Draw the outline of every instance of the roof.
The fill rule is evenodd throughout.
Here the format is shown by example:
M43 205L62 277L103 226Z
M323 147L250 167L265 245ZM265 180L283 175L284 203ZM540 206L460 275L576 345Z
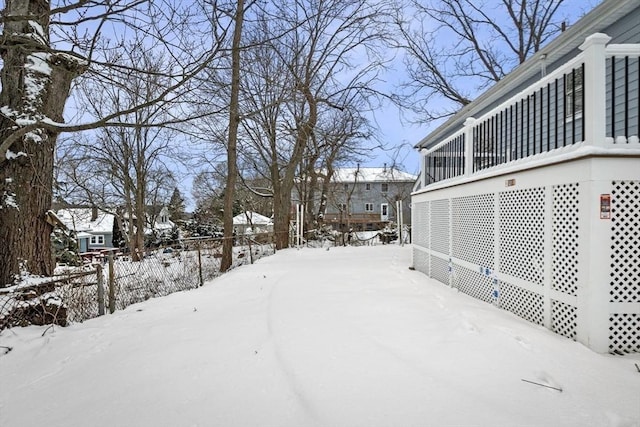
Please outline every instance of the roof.
M414 182L417 178L417 176L397 169L386 167L382 168L368 167L361 167L357 168L339 168L335 170L332 180L334 182L354 182L357 174L357 182Z
M620 19L640 6L640 0L606 0L580 19L543 48L528 59L483 93L416 144L414 148L428 148L448 137L451 133L461 129L464 121L489 107L508 94L514 88L540 73L541 66L537 65L544 59L546 64L552 64L579 47L589 35L603 31Z
M272 224L272 220L267 217L255 212L248 211L239 214L233 217L233 225L249 225L250 223L254 225L263 225Z
M92 208L69 208L58 210L57 217L71 230L78 232L88 232L106 234L112 233L114 220L114 215L100 211L98 211L95 221L91 221L92 215Z

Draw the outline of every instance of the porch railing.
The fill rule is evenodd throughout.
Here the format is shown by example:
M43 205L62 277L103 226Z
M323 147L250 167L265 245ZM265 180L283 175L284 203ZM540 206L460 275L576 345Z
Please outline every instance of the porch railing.
M425 185L463 176L470 176L512 162L565 147L582 143L593 146L609 146L613 144L637 144L640 131L640 44L607 44L610 39L607 35L598 33L588 37L579 48L583 51L558 68L478 118L468 118L461 129L423 153L423 179Z

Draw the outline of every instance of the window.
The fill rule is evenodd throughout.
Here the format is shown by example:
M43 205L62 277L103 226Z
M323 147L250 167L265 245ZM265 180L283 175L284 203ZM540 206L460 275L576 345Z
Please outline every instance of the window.
M374 211L374 207L373 203L365 203L365 211L368 212L372 212Z
M581 117L583 106L583 72L582 68L577 68L565 75L565 116L569 121L575 117Z
M366 183L365 186L365 190L369 191L370 189L371 191L371 185L370 183Z
M381 185L381 189L382 193L387 193L388 191L388 183L382 183Z
M92 235L90 239L90 244L95 245L104 245L104 236L102 235Z

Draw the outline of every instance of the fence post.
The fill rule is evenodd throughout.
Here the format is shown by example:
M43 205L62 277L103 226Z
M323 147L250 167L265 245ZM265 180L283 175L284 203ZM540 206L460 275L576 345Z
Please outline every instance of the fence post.
M98 306L98 315L101 316L105 314L105 294L104 283L103 266L99 263L95 265L96 270L97 282Z
M109 288L108 292L109 306L109 311L111 314L115 312L115 286L114 257L113 252L109 252L108 256L109 270Z
M199 286L202 287L203 285L203 275L202 266L201 249L201 245L199 240L197 243L198 262L199 272Z

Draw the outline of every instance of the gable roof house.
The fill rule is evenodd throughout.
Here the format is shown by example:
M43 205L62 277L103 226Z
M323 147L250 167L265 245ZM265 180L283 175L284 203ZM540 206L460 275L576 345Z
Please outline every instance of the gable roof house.
M435 279L603 353L640 352L640 140L640 0L606 0L538 52L416 144L421 156L421 171L412 196L413 267Z
M114 215L99 210L95 207L68 207L70 208L59 209L56 214L69 230L73 230L76 234L79 253L83 253L113 248L112 240L113 234Z
M146 207L146 223L145 234L148 235L152 234L163 235L171 232L175 226L175 223L170 218L168 207L164 205L150 205Z
M325 216L325 223L331 224L334 229L341 230L352 228L357 231L382 229L390 222L398 222L397 202L402 200L402 210L405 224L410 224L411 215L410 208L410 195L417 177L406 172L385 165L384 167L371 167L341 168L336 169L332 178L330 191L328 195Z

